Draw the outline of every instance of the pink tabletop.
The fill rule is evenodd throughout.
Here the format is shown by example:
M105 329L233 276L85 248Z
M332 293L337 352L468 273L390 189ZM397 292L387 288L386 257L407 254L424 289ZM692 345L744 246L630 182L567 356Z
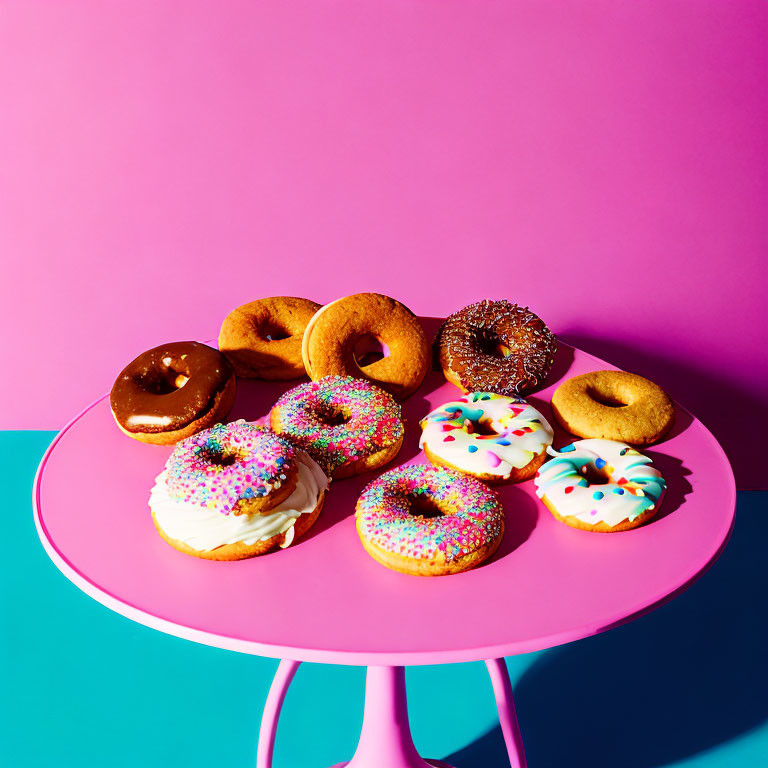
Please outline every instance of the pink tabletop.
M400 665L478 660L537 650L598 633L640 614L691 583L719 554L731 530L735 507L735 486L730 466L719 444L702 424L681 407L671 437L647 451L668 480L668 491L659 517L646 526L630 532L602 535L572 529L556 521L536 498L532 481L501 490L508 525L501 548L487 564L464 574L431 579L403 575L379 565L364 552L355 532L353 513L357 496L373 474L334 483L319 521L307 536L286 549L260 558L227 564L198 560L171 549L155 532L147 506L149 491L171 450L137 443L120 434L112 419L106 397L89 407L59 434L41 463L35 486L36 522L45 549L62 572L88 594L114 610L150 627L210 645L267 656L334 663ZM426 462L418 447L418 417L458 393L440 374L431 373L420 390L405 403L408 436L396 463ZM550 419L549 399L558 380L611 365L562 344L548 387L528 399ZM288 385L241 381L233 418L259 419ZM555 446L571 441L564 432L556 432Z

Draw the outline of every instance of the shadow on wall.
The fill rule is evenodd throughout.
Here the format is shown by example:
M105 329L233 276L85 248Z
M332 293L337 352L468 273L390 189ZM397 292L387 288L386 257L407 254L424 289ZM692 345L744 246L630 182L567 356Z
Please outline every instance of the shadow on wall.
M541 655L523 675L514 689L526 752L532 766L563 766L599 768L657 768L721 744L768 720L768 655L764 654L768 633L768 613L762 609L768 584L768 573L762 564L766 495L757 493L741 493L734 533L720 560L691 589L649 615L601 635L554 649ZM445 760L458 768L509 766L500 730L495 729Z
M763 427L768 426L768 400L762 401L739 387L717 371L694 368L681 359L659 354L613 340L604 339L582 329L575 328L558 334L564 341L601 358L625 370L643 375L659 384L686 407L710 429L726 450L733 467L739 490L768 489L768 477L758 464L762 454L757 450ZM742 416L737 418L728 403L736 403Z

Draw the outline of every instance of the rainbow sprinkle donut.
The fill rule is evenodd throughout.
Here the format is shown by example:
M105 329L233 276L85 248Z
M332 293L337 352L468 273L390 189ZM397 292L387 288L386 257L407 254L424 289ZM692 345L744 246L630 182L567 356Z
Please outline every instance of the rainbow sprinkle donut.
M241 420L229 425L219 424L177 444L150 493L149 505L155 527L162 538L179 552L209 560L240 560L265 554L279 547L284 548L308 531L317 519L323 506L329 481L323 470L305 451L295 449L285 440L264 428Z
M584 439L565 446L558 452L550 448L548 452L554 457L543 465L535 479L536 493L556 518L574 527L601 532L614 532L638 527L656 514L667 484L649 458L625 443L603 439Z
M367 486L359 498L356 507L356 528L365 549L377 561L394 570L413 575L442 575L460 572L476 566L492 555L501 541L504 531L504 514L497 494L477 479L446 469L423 465L410 465L388 471Z
M319 380L301 385L285 393L275 404L270 413L271 426L276 433L286 436L309 453L334 478L346 477L378 467L393 459L402 445L404 433L400 406L391 395L364 380L351 377L328 376Z
M444 404L430 413L421 421L422 435L419 444L431 463L461 471L487 482L520 482L533 476L546 458L546 448L552 444L553 431L541 413L520 397L510 397L488 392L473 392Z
M218 424L178 443L166 465L168 495L176 502L188 502L225 514L245 514L272 507L291 493L296 482L297 466L295 452L290 443L261 426L239 420L230 424Z

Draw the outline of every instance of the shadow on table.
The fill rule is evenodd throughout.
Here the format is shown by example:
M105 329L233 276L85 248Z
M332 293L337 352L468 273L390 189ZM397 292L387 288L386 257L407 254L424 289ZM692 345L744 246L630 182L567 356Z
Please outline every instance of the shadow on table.
M768 588L768 571L763 567L766 494L740 493L736 529L720 560L692 588L651 614L601 635L554 649L539 656L514 687L522 733L531 766L563 766L599 768L653 768L675 762L733 739L768 719L768 654L764 653L768 632L768 614L764 609L764 596ZM509 765L500 731L497 727L473 743L444 759L458 768Z
M643 451L653 462L667 481L667 487L663 497L661 507L657 515L647 524L651 525L656 521L663 519L676 511L681 505L688 494L692 492L692 486L687 478L692 474L680 459L661 453L655 450L644 449Z
M761 464L762 429L756 427L768 424L768 403L765 398L760 399L734 382L728 371L710 367L698 366L672 354L649 350L638 345L596 335L593 331L572 327L559 334L563 340L626 370L647 376L664 388L697 416L715 435L726 451L732 463L739 489L767 489L766 476ZM745 416L734 416L733 404L738 404L738 413Z

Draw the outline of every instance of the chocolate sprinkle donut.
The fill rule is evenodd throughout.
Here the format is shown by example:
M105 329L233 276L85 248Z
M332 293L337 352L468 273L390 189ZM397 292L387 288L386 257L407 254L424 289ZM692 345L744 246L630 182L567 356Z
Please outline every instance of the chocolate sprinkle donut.
M435 340L437 356L446 378L464 390L493 392L507 396L524 395L542 384L552 365L557 344L554 336L540 318L528 309L504 300L494 301L486 299L466 307L448 317L439 330Z

